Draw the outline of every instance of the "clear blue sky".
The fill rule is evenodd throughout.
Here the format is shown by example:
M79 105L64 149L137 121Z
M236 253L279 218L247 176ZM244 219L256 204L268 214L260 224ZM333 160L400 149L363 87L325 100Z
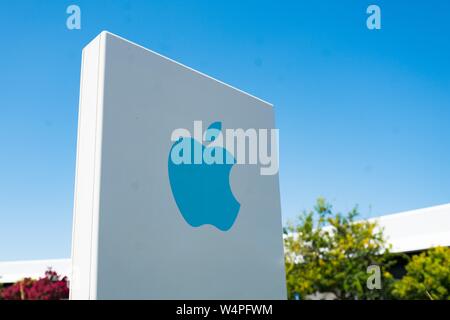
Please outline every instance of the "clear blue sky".
M282 208L284 221L311 207L318 196L326 196L341 212L358 203L364 217L379 215L450 202L450 2L442 0L419 1L236 1L72 1L0 1L0 147L0 260L70 257L72 214L81 49L103 29L113 32L273 103L276 109L277 125L280 129L281 185ZM374 2L382 9L382 30L371 31L366 28L366 7ZM66 7L71 4L80 5L82 13L82 29L71 31L66 28Z

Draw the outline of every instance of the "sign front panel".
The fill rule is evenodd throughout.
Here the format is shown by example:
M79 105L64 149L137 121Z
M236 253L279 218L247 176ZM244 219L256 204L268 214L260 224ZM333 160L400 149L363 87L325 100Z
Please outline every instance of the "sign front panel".
M113 299L118 298L169 299L286 299L277 160L273 156L277 149L274 128L274 111L272 106L258 99L114 35L104 32L84 49L81 91L74 228L72 299Z

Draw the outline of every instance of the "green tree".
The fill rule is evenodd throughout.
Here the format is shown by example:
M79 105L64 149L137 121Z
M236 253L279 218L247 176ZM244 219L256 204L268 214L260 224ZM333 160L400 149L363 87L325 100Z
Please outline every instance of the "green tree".
M345 215L339 213L333 214L331 205L322 198L319 198L314 210L302 214L296 224L290 223L285 229L285 257L288 294L291 299L298 293L301 299L306 299L308 295L318 293L333 293L336 299L375 299L390 298L390 289L394 280L392 274L388 271L395 261L394 256L389 253L389 247L386 243L381 229L377 227L376 223L368 221L354 221L358 214L357 207ZM380 271L381 288L369 288L366 282L371 281L371 275L368 271L368 266L373 266Z
M395 283L393 289L393 295L400 299L415 299L450 300L450 248L442 247L437 247L421 253L412 257L411 261L406 266L406 275L400 280Z

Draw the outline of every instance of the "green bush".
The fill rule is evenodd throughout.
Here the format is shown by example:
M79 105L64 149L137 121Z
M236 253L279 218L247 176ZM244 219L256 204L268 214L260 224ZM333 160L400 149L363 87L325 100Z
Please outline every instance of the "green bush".
M285 229L286 271L288 294L290 300L299 294L301 299L306 299L309 295L317 293L332 293L336 299L380 299L391 298L390 289L394 280L392 275L388 270L395 263L394 256L389 253L389 247L386 243L382 232L375 223L367 221L354 221L358 214L356 207L346 215L332 213L332 206L323 199L319 199L313 211L303 213L295 224L291 224ZM374 265L379 266L382 287L378 289L368 288L367 282L369 278L368 267Z
M412 257L411 261L406 266L406 275L400 280L395 283L393 289L393 295L400 299L417 299L450 300L450 248L442 247L436 247L436 248L428 250L418 255Z

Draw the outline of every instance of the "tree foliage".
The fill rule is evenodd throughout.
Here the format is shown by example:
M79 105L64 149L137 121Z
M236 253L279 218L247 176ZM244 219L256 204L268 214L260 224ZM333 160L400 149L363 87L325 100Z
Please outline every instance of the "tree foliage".
M436 300L440 299L450 300L450 248L442 247L437 247L421 253L412 257L411 261L406 266L406 275L400 280L395 283L393 289L393 295L400 299L429 299Z
M346 215L332 213L332 206L320 197L313 211L303 213L295 224L289 224L285 231L286 266L288 293L291 299L298 293L301 299L306 299L309 295L317 293L333 293L336 299L376 299L389 298L390 287L394 280L392 274L388 271L394 262L393 256L389 252L389 247L386 243L382 232L373 221L354 221L359 212L356 207ZM381 289L369 289L367 285L370 275L367 271L368 266L376 265L380 267L382 284Z

